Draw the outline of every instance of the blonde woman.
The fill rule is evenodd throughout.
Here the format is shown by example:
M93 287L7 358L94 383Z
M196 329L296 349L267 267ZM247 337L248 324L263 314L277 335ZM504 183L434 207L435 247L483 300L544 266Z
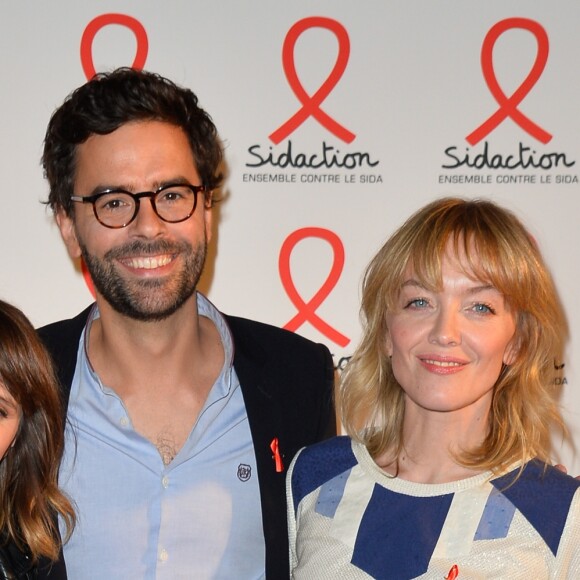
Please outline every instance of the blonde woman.
M368 267L362 288L363 337L342 380L339 405L347 435L303 450L293 462L287 483L292 577L299 579L510 578L580 578L580 482L549 466L550 426L561 424L554 393L555 360L559 360L566 327L554 286L534 240L513 214L490 202L443 198L419 210L385 243Z

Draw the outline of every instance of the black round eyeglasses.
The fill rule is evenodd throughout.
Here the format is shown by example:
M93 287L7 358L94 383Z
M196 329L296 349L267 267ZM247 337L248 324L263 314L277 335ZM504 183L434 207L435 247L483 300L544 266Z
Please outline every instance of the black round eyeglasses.
M162 186L155 191L133 193L120 189L110 189L88 196L71 196L72 201L92 204L95 217L103 226L110 228L122 228L128 226L137 216L142 198L149 198L153 209L158 217L165 222L174 223L185 221L196 211L198 193L205 192L205 187L188 184L169 184Z

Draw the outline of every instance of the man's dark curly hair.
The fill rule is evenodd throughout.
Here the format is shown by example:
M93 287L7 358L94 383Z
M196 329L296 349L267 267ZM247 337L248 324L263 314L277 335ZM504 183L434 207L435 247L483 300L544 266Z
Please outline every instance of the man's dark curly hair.
M179 127L185 132L190 144L196 168L206 191L206 200L210 200L211 192L220 185L222 177L219 171L223 156L221 143L211 117L198 106L198 99L191 90L178 86L166 78L154 73L127 68L120 68L110 73L100 73L70 94L61 106L52 115L46 133L42 158L42 166L50 187L48 202L53 211L63 210L67 215L71 215L76 166L76 148L94 134L103 135L109 134L128 122L137 121L163 121Z

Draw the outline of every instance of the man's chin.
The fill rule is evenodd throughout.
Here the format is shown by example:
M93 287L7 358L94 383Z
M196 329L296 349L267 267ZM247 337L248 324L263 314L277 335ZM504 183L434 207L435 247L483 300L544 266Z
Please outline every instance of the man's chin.
M141 304L139 309L131 305L122 305L109 303L114 310L118 313L129 319L147 323L148 322L159 322L168 319L173 315L183 306L184 302L180 302L169 306L145 308Z
M154 292L158 285L140 286L139 291L119 294L106 292L100 293L100 298L109 305L111 309L129 319L144 322L159 322L167 319L180 310L191 298L195 299L196 289L186 292L177 293L171 301L166 298L171 294L167 291Z

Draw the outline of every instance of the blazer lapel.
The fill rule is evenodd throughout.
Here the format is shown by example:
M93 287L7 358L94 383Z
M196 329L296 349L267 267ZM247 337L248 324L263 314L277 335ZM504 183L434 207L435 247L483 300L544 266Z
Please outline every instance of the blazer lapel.
M291 459L285 453L286 418L276 393L281 381L265 354L261 346L245 334L240 332L236 320L226 316L234 339L234 366L240 382L245 404L256 457L261 498L262 516L266 548L266 574L268 578L284 578L288 573L288 547L285 493L285 475ZM283 470L277 472L277 459L271 447L276 439Z

